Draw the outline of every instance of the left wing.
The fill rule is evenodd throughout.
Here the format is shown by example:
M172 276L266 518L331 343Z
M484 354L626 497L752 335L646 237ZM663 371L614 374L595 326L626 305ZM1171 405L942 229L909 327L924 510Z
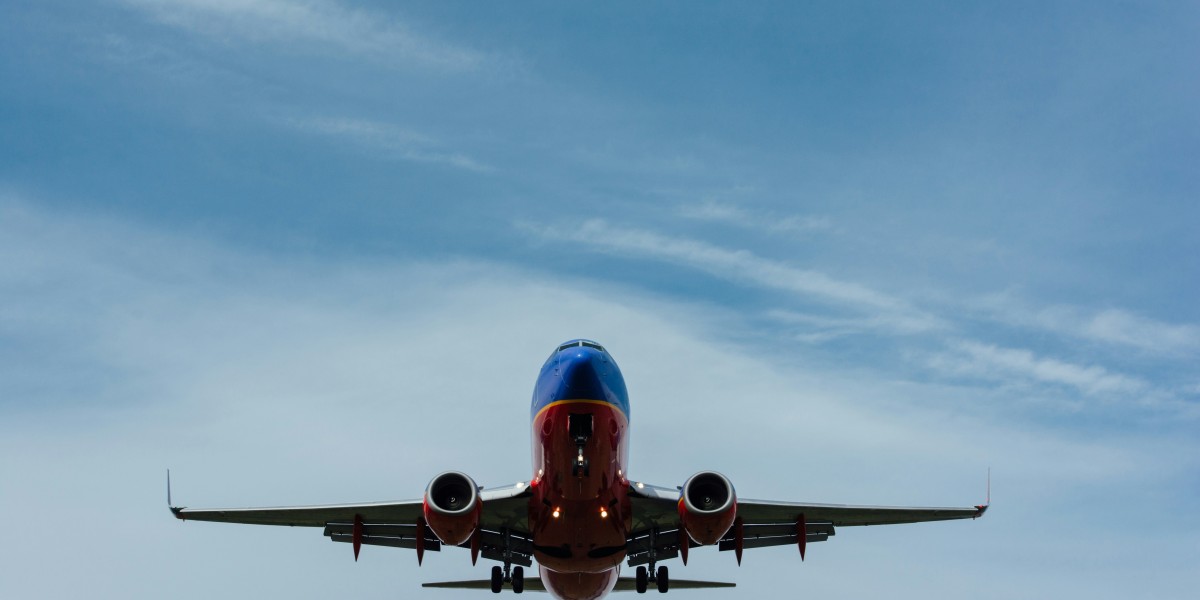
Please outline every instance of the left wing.
M836 527L900 524L933 521L979 518L989 506L981 505L967 508L947 507L901 507L782 502L744 499L736 500L736 522L718 543L719 551L736 550L739 560L743 549L795 544L803 554L806 543L825 541L836 532ZM631 486L629 491L634 513L634 525L628 552L630 566L647 563L653 560L665 560L679 555L685 533L680 528L678 506L681 490L638 483Z
M423 499L407 501L287 507L195 509L171 506L170 511L180 520L305 527L323 527L325 536L336 542L355 543L355 528L359 527L358 544L398 547L418 550L419 555L424 551L440 551L442 544L423 521ZM480 556L497 561L508 559L510 563L530 566L532 551L527 521L530 486L521 485L480 490L479 496L481 503L479 534Z

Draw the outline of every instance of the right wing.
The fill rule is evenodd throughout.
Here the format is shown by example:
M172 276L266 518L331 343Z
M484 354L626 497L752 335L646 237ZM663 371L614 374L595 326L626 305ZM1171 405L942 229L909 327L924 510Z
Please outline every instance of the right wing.
M786 502L740 499L736 501L737 522L717 544L720 551L736 550L740 561L741 550L782 545L797 545L802 548L808 543L825 541L835 534L835 527L882 525L979 518L989 506L959 507L900 507ZM684 533L680 528L678 508L681 491L677 489L638 483L629 488L634 514L634 525L628 546L629 566L650 563L650 555L660 561L678 556ZM742 532L739 545L738 528Z
M245 524L309 527L323 527L325 536L336 542L353 542L356 523L361 523L361 544L417 549L419 536L421 549L440 552L442 544L423 521L423 499L408 501L288 507L196 509L171 506L170 510L177 519L188 521L206 521ZM528 484L480 490L481 511L480 520L480 557L503 562L507 557L510 563L530 566L532 551L531 535L528 529L528 499L531 491Z

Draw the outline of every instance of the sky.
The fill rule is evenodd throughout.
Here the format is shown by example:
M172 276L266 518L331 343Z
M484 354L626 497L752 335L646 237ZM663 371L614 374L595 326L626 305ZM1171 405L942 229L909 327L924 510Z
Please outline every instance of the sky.
M688 592L699 599L804 594L822 598L1191 598L1200 580L1200 324L1200 77L1200 6L1190 2L485 3L312 0L0 1L0 501L9 523L0 545L0 597L413 597L420 582L486 577L464 551L428 555L422 568L408 551L367 547L356 564L349 549L307 529L176 522L166 510L165 470L172 469L174 502L199 508L417 499L437 472L460 469L488 487L529 478L528 402L540 364L561 341L584 336L604 343L623 369L632 398L631 477L668 487L709 468L730 476L741 497L864 504L970 506L985 501L990 468L992 508L982 520L843 530L799 559L793 547L749 551L739 568L728 553L693 551L690 566L670 562L672 577L737 581L738 589ZM479 594L437 590L424 598L476 598Z

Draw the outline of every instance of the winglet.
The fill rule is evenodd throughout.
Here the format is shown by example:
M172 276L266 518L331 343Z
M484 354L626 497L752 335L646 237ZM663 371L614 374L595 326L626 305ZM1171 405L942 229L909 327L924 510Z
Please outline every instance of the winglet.
M990 506L990 474L991 470L989 466L988 470L986 494L985 504L981 505L976 505L977 513L973 518L977 518L983 516L986 511Z
M180 513L184 507L177 507L173 505L171 490L170 472L168 468L167 473L167 492L168 508L175 517L181 520L184 520Z

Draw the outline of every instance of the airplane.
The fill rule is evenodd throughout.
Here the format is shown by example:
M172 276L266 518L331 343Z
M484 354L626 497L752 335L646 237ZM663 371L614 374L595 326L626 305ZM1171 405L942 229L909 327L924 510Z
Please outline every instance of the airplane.
M559 345L543 365L534 388L531 407L532 479L512 485L485 489L464 473L449 470L433 477L421 499L396 502L265 508L199 509L172 506L168 471L168 506L178 520L318 527L334 542L351 543L356 561L363 545L399 547L414 550L419 565L425 554L453 545L469 550L473 566L480 557L501 563L492 567L490 579L426 583L424 587L526 591L546 591L559 600L599 600L614 590L645 593L652 583L661 594L673 589L733 587L734 583L670 579L668 567L658 563L679 557L686 566L691 548L711 546L734 553L740 566L743 550L795 544L803 561L808 543L827 541L841 527L979 518L991 503L967 508L931 508L840 505L739 499L729 478L715 471L696 472L679 487L657 486L629 479L630 404L624 379L614 359L598 342L579 338ZM538 562L538 578L526 583L523 570ZM637 569L633 578L619 576L623 564Z

